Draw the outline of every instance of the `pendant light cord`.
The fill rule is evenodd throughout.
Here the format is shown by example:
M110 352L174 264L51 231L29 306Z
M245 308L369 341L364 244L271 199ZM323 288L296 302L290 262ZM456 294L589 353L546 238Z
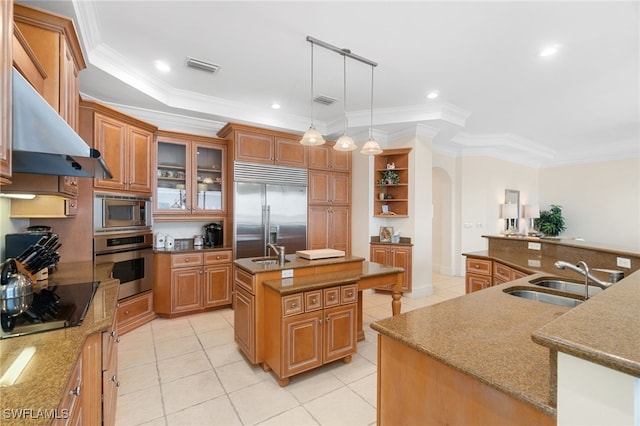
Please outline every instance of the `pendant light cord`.
M310 107L311 123L311 127L314 127L314 121L313 100L313 94L314 90L313 86L314 82L314 45L315 44L311 43L311 74L310 95Z
M347 118L346 109L347 101L346 80L346 55L343 55L344 62L343 75L343 84L344 112L344 135L347 135Z
M374 79L374 67L372 64L371 69L371 90L370 111L370 125L369 136L370 140L373 140L373 101Z

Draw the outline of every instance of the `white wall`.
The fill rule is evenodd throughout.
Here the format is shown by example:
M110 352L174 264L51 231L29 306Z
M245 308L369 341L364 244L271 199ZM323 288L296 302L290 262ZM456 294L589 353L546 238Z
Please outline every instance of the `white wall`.
M10 212L11 200L4 198L0 198L0 260L5 260L5 236L6 234L23 232L30 223L29 219L10 219L9 216Z
M584 238L588 241L616 246L640 253L640 158L629 159L540 169L540 207L545 210L552 204L561 205L567 228L561 236Z
M461 234L460 245L460 253L486 250L487 242L481 235L498 235L504 228L504 223L500 216L500 204L504 203L505 189L520 190L520 201L521 205L538 203L539 198L538 187L539 169L533 168L502 160L486 157L463 157L460 162L460 207L461 217L460 230ZM464 266L463 259L459 259L460 266ZM460 271L460 275L464 275L464 271Z

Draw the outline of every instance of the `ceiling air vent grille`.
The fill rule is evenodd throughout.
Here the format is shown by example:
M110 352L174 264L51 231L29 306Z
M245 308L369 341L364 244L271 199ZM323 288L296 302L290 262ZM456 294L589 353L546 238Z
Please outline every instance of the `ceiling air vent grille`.
M322 95L320 95L313 99L313 101L325 105L331 105L336 102L337 102L337 99L328 96Z
M187 66L193 68L198 69L212 73L217 73L221 66L213 63L198 59L191 57L187 57L187 62L186 60Z

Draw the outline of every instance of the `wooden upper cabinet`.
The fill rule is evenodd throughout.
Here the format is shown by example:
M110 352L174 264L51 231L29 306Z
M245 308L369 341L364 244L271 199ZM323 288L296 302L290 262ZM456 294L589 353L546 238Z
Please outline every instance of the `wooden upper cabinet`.
M332 142L328 142L323 145L311 147L309 149L309 168L314 169L328 170L332 171L347 172L351 171L351 152L339 151L334 150L333 147L336 144Z
M9 183L12 175L11 164L11 143L10 145L12 130L12 69L11 65L13 36L12 35L12 27L13 1L0 1L0 108L0 184L4 184Z
M79 92L78 79L80 70L86 68L78 37L72 20L68 18L37 9L14 3L14 23L28 45L27 51L32 52L46 74L41 94L44 98L65 120L77 132Z
M350 205L350 175L346 173L333 173L325 171L313 170L309 170L309 204Z
M94 179L94 188L128 191L141 195L151 195L152 189L152 177L151 168L153 160L152 153L154 139L157 128L99 104L88 102L81 102L79 119L80 135L88 144L98 150L112 173L114 179Z
M218 136L233 141L233 160L237 161L268 164L306 168L308 164L308 147L300 144L297 136L270 130L229 123L218 132Z

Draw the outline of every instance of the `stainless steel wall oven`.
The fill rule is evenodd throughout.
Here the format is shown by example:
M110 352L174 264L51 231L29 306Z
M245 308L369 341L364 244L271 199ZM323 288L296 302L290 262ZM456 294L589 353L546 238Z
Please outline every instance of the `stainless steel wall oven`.
M113 278L121 280L118 294L118 300L152 289L153 282L152 278L153 258L153 235L149 232L134 233L94 235L94 256L96 264L113 263Z

